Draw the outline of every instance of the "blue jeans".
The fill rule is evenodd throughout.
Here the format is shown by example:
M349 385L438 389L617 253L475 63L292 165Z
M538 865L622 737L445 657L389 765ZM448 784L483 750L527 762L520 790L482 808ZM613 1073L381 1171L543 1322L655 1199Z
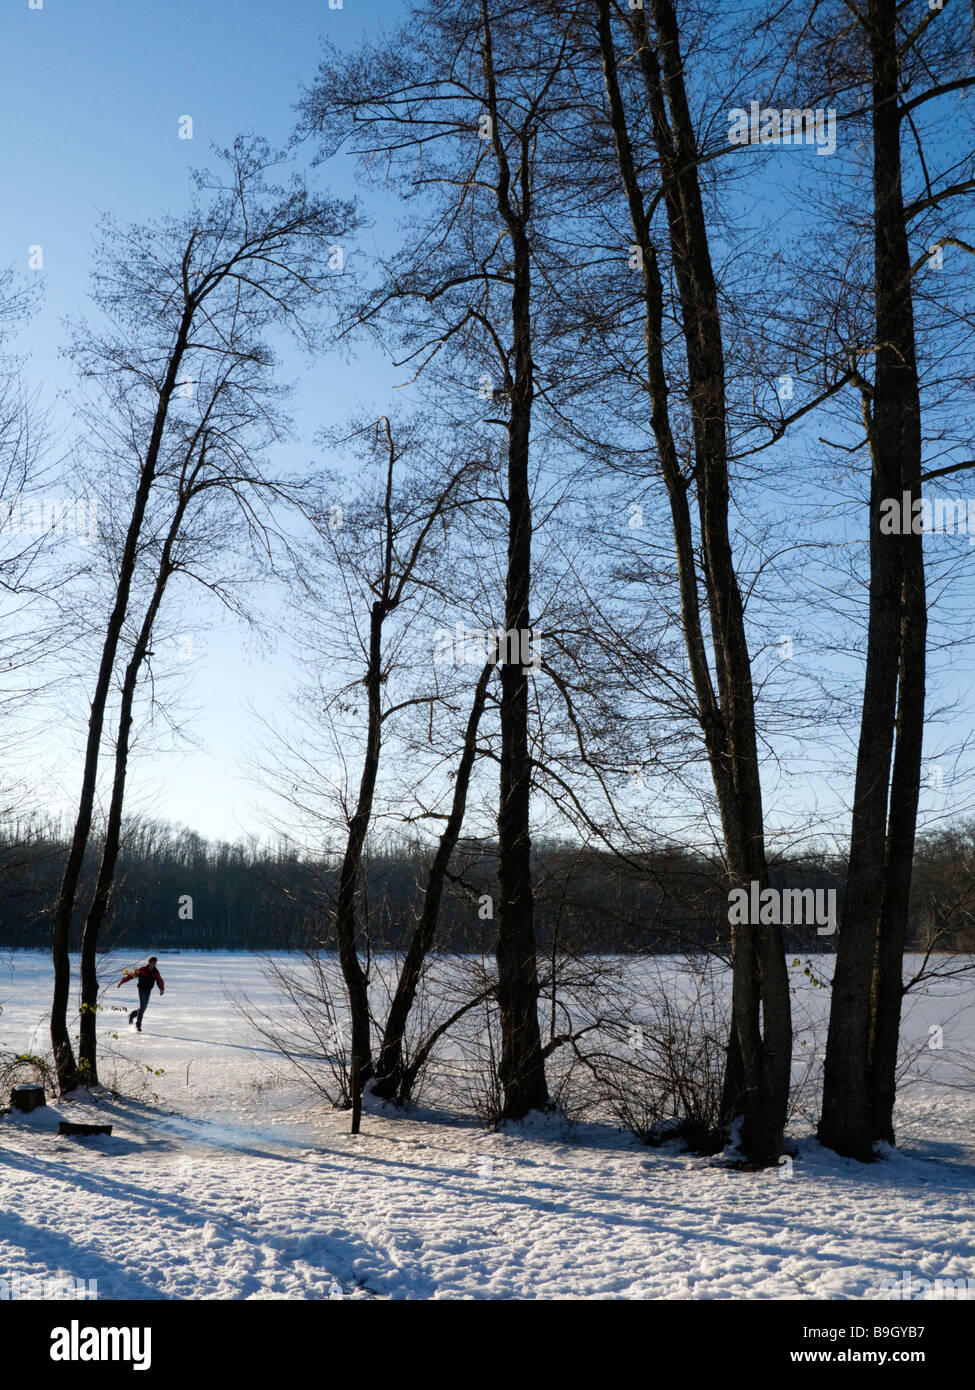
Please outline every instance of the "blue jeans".
M140 1007L136 1010L132 1011L129 1016L129 1025L135 1020L137 1029L141 1032L142 1019L151 997L151 987L144 989L141 986L138 991Z

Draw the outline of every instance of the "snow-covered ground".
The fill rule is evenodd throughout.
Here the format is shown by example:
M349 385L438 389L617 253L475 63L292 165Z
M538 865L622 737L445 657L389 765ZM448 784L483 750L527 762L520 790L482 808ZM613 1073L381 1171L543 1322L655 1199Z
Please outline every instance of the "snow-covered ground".
M25 1297L60 1278L96 1282L99 1299L480 1299L649 1299L965 1297L963 1285L925 1287L919 1280L967 1280L967 1297L975 1297L975 1095L963 1083L975 1036L975 981L936 985L911 1008L907 1032L923 1041L932 1028L944 1027L944 1047L924 1056L920 1079L903 1091L898 1117L901 1147L873 1166L843 1160L818 1148L805 1121L796 1121L797 1157L778 1171L746 1174L668 1149L652 1150L606 1125L547 1118L498 1133L485 1132L471 1118L442 1112L368 1113L360 1137L348 1135L348 1115L330 1111L282 1074L280 1060L250 1034L233 998L270 999L259 958L241 955L191 953L161 959L167 994L154 994L141 1036L124 1026L135 990L107 988L101 1027L122 1087L132 1094L137 1076L145 1078L139 1098L58 1105L0 1120L0 1282ZM0 1048L45 1051L50 966L42 954L15 953L0 960ZM58 1118L88 1118L88 1110L115 1127L112 1136L81 1140L57 1137ZM825 1008L826 990L816 990L812 1007Z

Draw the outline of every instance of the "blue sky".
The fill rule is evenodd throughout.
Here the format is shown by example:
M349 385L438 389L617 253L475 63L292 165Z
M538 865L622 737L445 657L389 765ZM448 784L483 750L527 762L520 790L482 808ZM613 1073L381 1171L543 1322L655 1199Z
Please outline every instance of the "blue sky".
M210 160L210 145L226 146L239 131L255 130L277 145L289 138L300 88L314 77L321 38L325 36L344 46L378 30L377 19L393 22L401 9L397 0L345 0L341 10L330 10L326 0L234 0L233 5L185 0L132 4L130 0L43 0L43 10L29 10L27 0L7 0L0 15L0 100L4 137L0 151L4 193L0 208L0 264L27 268L28 246L43 246L46 310L30 327L35 373L52 383L68 378L55 359L61 315L83 310L97 221L101 212L137 221L184 205L190 169ZM349 163L317 174L339 194L353 192ZM193 117L193 139L180 139L180 117Z
M71 365L58 357L64 317L84 315L97 226L101 214L136 222L185 206L190 169L209 162L211 145L227 146L238 132L252 130L281 145L291 133L300 88L314 78L322 36L350 46L400 17L399 0L345 0L341 9L331 9L326 0L239 0L204 3L191 0L43 0L42 9L29 9L28 0L6 0L0 13L0 188L0 265L27 273L29 247L43 248L43 304L16 344L30 353L29 378L63 425L67 418L57 394L73 385ZM271 711L284 700L291 674L279 661L262 659L234 625L219 624L194 639L189 700L197 749L143 761L134 771L131 806L227 839L264 829L240 765L255 730L245 704ZM302 376L293 408L302 440L281 463L297 463L320 456L312 443L315 430L384 399L391 379L383 363L289 361L285 377ZM69 750L50 784L55 804L69 805L81 762ZM353 193L351 160L338 167L313 171L312 180L340 195ZM179 139L180 119L192 116L193 139ZM382 209L371 207L381 227Z

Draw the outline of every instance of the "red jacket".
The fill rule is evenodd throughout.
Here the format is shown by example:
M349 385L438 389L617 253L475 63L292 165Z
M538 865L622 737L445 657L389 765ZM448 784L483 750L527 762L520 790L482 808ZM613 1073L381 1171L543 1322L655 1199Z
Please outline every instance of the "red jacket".
M156 966L146 964L126 974L119 983L123 984L132 979L138 979L140 988L148 987L151 991L152 984L157 983L160 994L164 994L164 981Z

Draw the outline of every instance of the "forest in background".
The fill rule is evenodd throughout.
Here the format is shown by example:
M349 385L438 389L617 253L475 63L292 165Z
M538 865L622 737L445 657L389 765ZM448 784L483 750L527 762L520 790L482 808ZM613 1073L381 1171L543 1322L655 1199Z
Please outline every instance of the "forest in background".
M298 851L286 845L214 842L175 826L141 823L129 828L119 860L119 891L112 902L102 941L106 950L160 951L186 949L273 950L336 949L328 906L334 899L339 871L338 856ZM726 881L720 867L692 850L643 851L625 860L606 851L553 840L537 843L532 854L539 947L576 953L710 951L725 954L730 945ZM961 827L926 833L917 846L907 950L975 953L975 821ZM0 841L5 890L0 906L0 947L46 949L50 914L67 845L56 823L7 828ZM427 872L431 850L418 840L394 837L373 849L363 870L364 925L372 951L405 950L415 926L418 888ZM436 949L443 951L489 951L494 931L493 917L480 916L479 902L496 881L497 845L473 840L459 844L444 897ZM772 886L835 890L841 912L845 893L845 864L825 851L779 859L769 870ZM832 937L811 926L782 931L787 950L832 951ZM93 879L101 848L97 838L84 873ZM81 949L81 924L72 927L72 950Z

